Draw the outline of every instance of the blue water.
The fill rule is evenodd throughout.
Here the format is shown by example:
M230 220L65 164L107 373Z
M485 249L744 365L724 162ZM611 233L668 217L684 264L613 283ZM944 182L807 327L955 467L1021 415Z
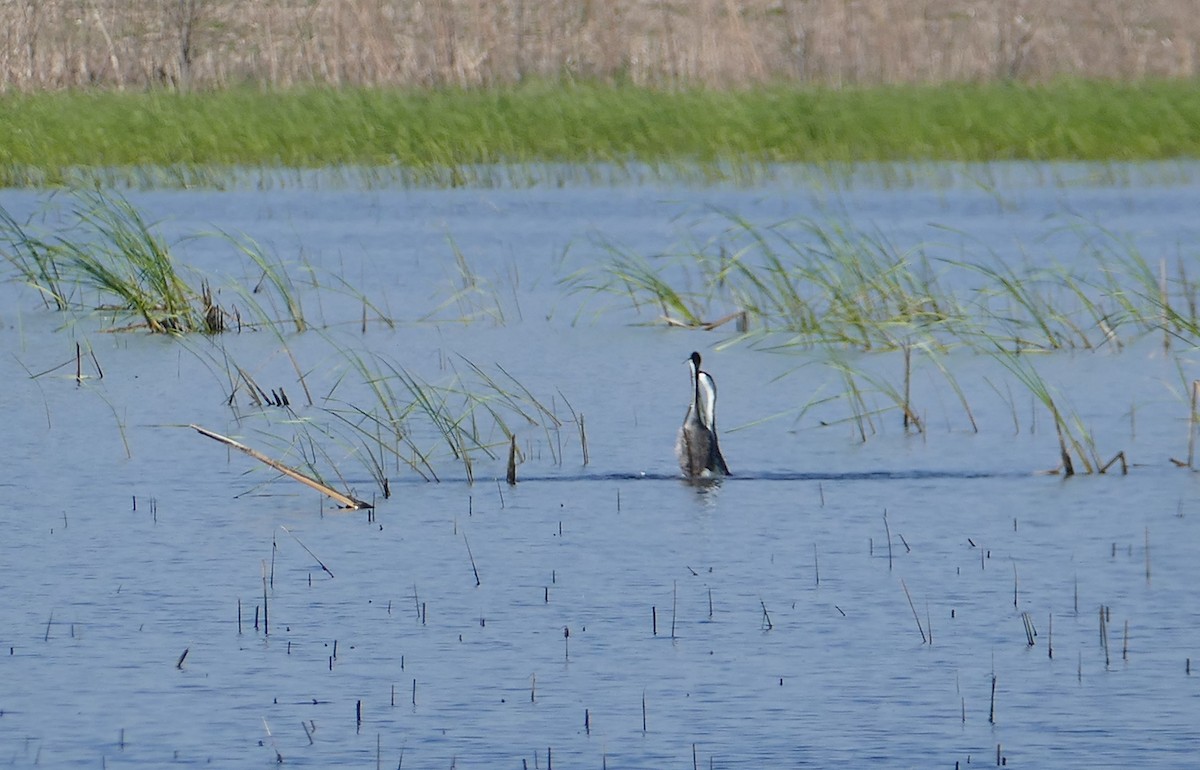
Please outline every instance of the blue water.
M655 185L446 191L324 188L130 193L184 262L212 277L230 303L259 277L220 239L186 237L217 229L251 236L319 285L303 289L309 333L246 332L183 341L107 331L107 317L50 312L19 282L0 284L0 408L5 416L0 499L0 761L17 766L272 766L539 767L779 766L993 766L998 748L1008 766L1190 767L1200 746L1197 660L1200 478L1168 461L1187 455L1186 383L1199 376L1195 350L1180 341L1166 353L1157 334L1110 349L1038 356L1036 366L1092 431L1099 454L1127 453L1130 473L1066 479L1042 473L1059 463L1053 425L1044 408L989 358L954 350L941 359L965 395L979 432L933 360L914 356L913 398L927 431L907 433L885 395L861 382L870 414L865 441L827 353L735 343L733 330L683 331L656 326L653 307L637 315L619 298L572 293L563 280L610 257L613 245L649 256L720 235L730 210L761 224L805 216L885 231L899 249L920 248L932 255L1077 260L1098 223L1151 256L1194 263L1200 188L1189 165L1105 173L1077 166L941 169L900 187L865 174L834 185L793 178L752 188ZM517 487L504 485L504 432L493 427L495 454L474 453L474 484L427 427L413 426L443 482L427 483L395 457L386 464L393 497L382 494L345 434L323 434L332 411L370 398L344 352L383 357L434 383L474 380L467 360L501 381L507 371L564 422L557 431L505 414L524 454ZM720 386L721 444L734 476L715 487L679 482L671 447L689 395L685 356L697 348ZM318 448L317 465L378 509L351 513L185 426L196 422L299 465ZM291 396L292 412L229 398L228 360ZM857 369L896 384L903 371L899 354L846 354ZM21 219L46 202L41 192L0 191L0 204ZM361 330L362 302L337 276L400 322ZM93 350L104 376L85 357L83 384L75 381L75 342ZM445 302L464 286L455 248L475 272L475 291ZM586 415L588 465L570 411ZM314 399L307 405L290 350ZM1037 634L1028 645L1023 612Z

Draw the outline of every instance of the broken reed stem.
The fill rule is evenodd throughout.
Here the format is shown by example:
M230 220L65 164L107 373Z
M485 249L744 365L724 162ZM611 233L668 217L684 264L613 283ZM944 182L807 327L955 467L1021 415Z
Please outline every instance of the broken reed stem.
M583 461L583 465L586 466L589 464L589 452L586 434L584 413L580 412L579 417L578 424L580 436Z
M476 587L481 586L481 583L479 575L465 531L463 532L464 542L466 546L476 582Z
M887 517L887 510L885 509L883 513L883 519L885 526L885 531L887 536L888 554L889 571L891 571L893 566L893 557L892 540L890 534L890 526Z
M1067 447L1062 425L1062 419L1052 401L1051 403L1051 409L1055 424L1056 431L1060 449L1060 457L1064 476L1073 476L1075 473L1074 466Z
M510 434L510 443L507 467L506 480L509 485L513 486L517 484L516 467L517 445L515 434Z
M907 341L903 347L904 367L903 396L903 426L906 432L911 426L919 432L924 432L920 421L911 405L910 393L911 389L911 346Z
M319 557L292 533L286 526L280 525L281 529L293 537L300 546L317 562L324 572L326 572L332 579L334 575Z
M1194 470L1194 452L1197 423L1200 416L1197 412L1197 403L1200 398L1200 379L1192 382L1190 407L1188 449L1187 458L1187 467Z
M210 438L245 453L285 475L314 489L337 501L343 508L355 510L373 508L371 504L344 494L323 483L268 457L261 453L237 441L214 432L195 424L190 424L189 427Z
M762 607L763 615L763 620L762 627L768 631L773 629L773 625L764 602L760 599L760 603Z
M1128 475L1128 463L1124 451L1122 450L1117 453L1116 455L1100 468L1098 472L1102 474L1106 473L1113 464L1119 461L1121 466L1122 475Z
M915 620L918 626L919 631L922 637L923 644L929 643L928 637L926 635L921 623L910 594L902 577L901 581L903 589L907 598Z
M989 724L995 724L995 699L997 679L996 675L994 673L991 678L991 693L989 713Z
M677 581L673 581L672 619L671 620L671 632L670 637L673 641L675 638L676 617L677 597Z
M1101 642L1104 649L1105 656L1106 670L1111 664L1107 627L1108 621L1106 607L1101 604L1100 611L1100 632Z
M1164 352L1169 352L1171 343L1171 335L1169 323L1170 310L1169 303L1169 296L1168 292L1166 260L1160 258L1159 267L1159 282L1160 302L1162 310L1161 319L1161 324L1164 336L1163 340Z
M263 604L263 630L264 636L269 636L268 611L268 579L266 562L265 559L262 563Z
M1145 578L1148 586L1151 582L1151 568L1150 545L1148 525L1144 530L1144 534L1145 570Z

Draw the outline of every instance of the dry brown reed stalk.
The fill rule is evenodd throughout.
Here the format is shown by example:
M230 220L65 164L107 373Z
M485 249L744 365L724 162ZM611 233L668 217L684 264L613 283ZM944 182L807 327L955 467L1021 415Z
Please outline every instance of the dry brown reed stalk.
M1172 462L1178 466L1183 466L1194 470L1194 454L1197 426L1200 416L1197 411L1197 404L1200 399L1200 380L1193 380L1191 384L1190 407L1188 426L1189 435L1188 440L1187 459L1185 464L1172 458Z
M484 86L566 76L645 85L731 87L792 81L836 87L857 84L1003 80L1045 81L1066 76L1124 79L1195 76L1200 69L1200 18L1188 0L1015 0L985 4L970 0L903 0L779 2L775 0L554 0L441 0L429 3L393 3L382 0L277 0L266 4L231 0L45 0L0 3L0 91L86 87L208 89L249 82L275 88L315 83L339 86Z
M331 487L270 458L257 451L235 440L213 432L194 424L188 426L205 436L245 453L285 475L322 493L338 502L341 507L353 510L372 508L371 504L342 493Z

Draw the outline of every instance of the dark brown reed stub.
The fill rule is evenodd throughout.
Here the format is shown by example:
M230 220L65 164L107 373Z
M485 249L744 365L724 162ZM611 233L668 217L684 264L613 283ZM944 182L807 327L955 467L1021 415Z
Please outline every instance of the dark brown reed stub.
M510 444L508 458L506 479L508 484L511 486L517 483L516 467L517 463L517 453L518 451L515 433L510 436Z

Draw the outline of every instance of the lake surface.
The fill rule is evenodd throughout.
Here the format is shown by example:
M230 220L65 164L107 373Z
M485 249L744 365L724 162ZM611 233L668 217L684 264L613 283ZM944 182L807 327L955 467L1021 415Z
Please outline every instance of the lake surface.
M648 184L444 190L322 185L320 177L258 189L133 191L127 196L187 266L208 277L226 307L246 307L261 276L217 231L247 235L290 267L310 327L173 338L132 331L110 311L51 312L10 270L0 289L0 410L5 415L0 488L0 765L64 767L264 766L428 767L923 767L997 763L1021 767L1194 767L1200 741L1200 603L1200 477L1170 462L1188 455L1188 387L1200 375L1195 340L1125 334L1123 345L1031 356L1039 373L1090 432L1103 459L1124 450L1130 472L1062 478L1053 423L1044 406L992 358L961 349L913 358L912 399L926 430L909 431L879 382L900 385L902 354L777 345L776 337L668 328L652 306L634 310L628 297L573 290L572 278L624 252L677 255L720 239L735 215L762 226L802 218L884 234L901 254L1089 266L1086 257L1100 230L1158 263L1200 274L1200 165L927 167L896 175L866 168L842 177L795 174L750 187ZM514 433L523 457L515 488L504 483L507 434L480 405L473 418L491 453L473 449L470 470L415 411L403 425L429 464L386 458L387 500L344 417L378 405L355 355L408 400L392 376L402 368L446 400L477 390ZM679 480L672 446L690 394L685 356L698 349L720 388L721 445L734 477L700 488ZM335 485L378 505L374 511L340 512L328 499L187 428L197 423L300 467L309 459ZM53 233L68 219L64 194L0 190L0 207ZM238 366L265 389L284 388L292 408L255 405L236 381ZM864 392L859 406L848 396L847 364ZM577 424L585 415L587 464ZM75 343L85 351L76 381Z

